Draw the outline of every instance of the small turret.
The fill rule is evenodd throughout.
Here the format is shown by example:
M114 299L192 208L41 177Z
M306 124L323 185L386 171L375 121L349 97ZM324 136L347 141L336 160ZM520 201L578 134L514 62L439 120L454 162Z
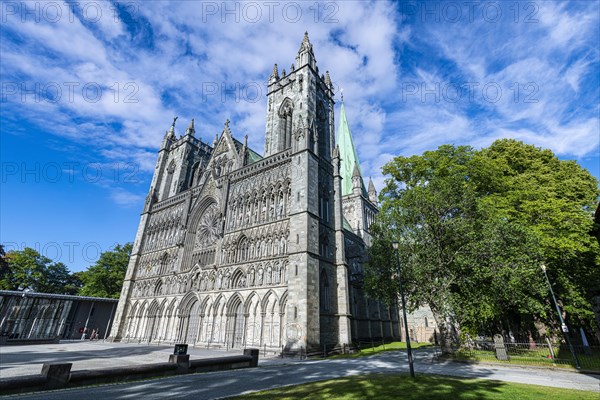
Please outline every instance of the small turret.
M169 147L173 141L174 142L176 140L175 131L175 123L178 118L177 115L174 119L172 124L168 131L166 131L161 147L161 149L165 149Z
M275 63L273 68L272 73L269 79L269 83L273 83L279 80L280 78L279 76L277 64L276 65Z
M369 178L368 191L369 200L374 204L377 204L377 192L375 188L374 184L371 178Z
M186 130L186 135L194 136L195 132L194 124L194 120L192 117L190 124Z
M352 183L353 193L356 194L361 194L363 189L362 178L357 164L355 164L354 167L352 178Z
M333 90L333 87L331 79L329 73L329 71L326 71L325 78L325 82L329 89L332 90Z
M308 64L311 68L316 69L316 60L314 54L312 45L310 42L307 31L305 34L297 55L296 60L296 65L298 69Z
M176 120L178 119L177 115L174 119L172 124L167 134L170 137L175 138L175 128Z

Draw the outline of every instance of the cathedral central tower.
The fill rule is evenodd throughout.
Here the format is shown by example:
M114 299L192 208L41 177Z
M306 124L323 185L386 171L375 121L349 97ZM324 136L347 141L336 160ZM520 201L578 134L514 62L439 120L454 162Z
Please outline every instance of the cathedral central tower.
M334 126L334 115L333 86L328 72L320 77L312 45L306 32L297 55L295 64L291 64L289 71L283 69L280 74L276 63L268 82L268 94L265 143L265 157L269 156L293 147L297 150L307 148L324 158L330 159L332 150Z

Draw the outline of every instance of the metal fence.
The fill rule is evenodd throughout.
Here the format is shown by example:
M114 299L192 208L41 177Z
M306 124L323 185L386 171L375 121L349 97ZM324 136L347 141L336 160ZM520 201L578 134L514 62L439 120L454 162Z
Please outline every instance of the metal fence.
M600 371L600 346L573 346L575 354L574 356L566 343L506 343L499 345L491 341L476 341L468 344L464 344L455 350L451 357L457 359L490 362L508 363L513 364L555 367L576 367L575 356L582 370L589 370Z

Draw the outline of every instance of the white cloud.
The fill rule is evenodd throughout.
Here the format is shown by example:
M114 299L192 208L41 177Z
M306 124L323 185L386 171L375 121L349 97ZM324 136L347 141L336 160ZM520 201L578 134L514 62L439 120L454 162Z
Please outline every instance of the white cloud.
M309 31L321 72L329 70L337 88L344 88L346 109L365 175L372 175L377 186L382 187L381 166L395 154L412 155L445 143L486 145L496 138L511 135L538 145L549 147L559 154L584 157L597 149L598 126L597 109L591 110L585 78L598 69L597 30L597 5L566 5L539 1L538 23L528 24L508 20L494 25L480 18L455 24L416 21L413 25L401 20L393 2L337 2L332 10L321 8L315 22L314 3L302 3L303 18L296 22L285 21L280 3L270 23L268 9L262 4L260 21L253 23L221 13L224 3L168 2L135 3L132 21L114 18L112 3L100 1L103 18L96 22L63 19L57 23L21 23L19 18L10 18L3 28L8 34L1 43L3 76L31 82L98 83L104 90L99 102L85 101L80 92L72 101L24 103L17 97L5 104L7 110L18 110L19 115L59 136L91 145L93 151L111 160L133 160L143 171L152 172L158 146L174 115L181 116L177 129L181 134L192 116L196 121L197 135L211 144L215 134L220 133L225 119L231 118L233 134L240 140L248 133L250 146L261 153L263 148L266 105L265 83L274 62L287 71L294 60L305 29ZM401 98L401 83L411 79L431 86L436 82L499 82L504 92L499 102L488 102L479 95L474 101L451 102ZM229 94L223 102L220 89L258 84L262 89L259 101L236 100ZM527 92L523 86L533 82L538 88L532 103L522 101ZM511 85L518 84L521 96L515 102ZM119 193L112 198L126 204L127 194ZM210 96L205 89L217 84L218 92ZM248 7L248 3L230 3L227 7ZM216 14L210 13L209 4L218 6ZM123 101L135 91L134 102ZM115 101L115 87L119 89L119 99Z

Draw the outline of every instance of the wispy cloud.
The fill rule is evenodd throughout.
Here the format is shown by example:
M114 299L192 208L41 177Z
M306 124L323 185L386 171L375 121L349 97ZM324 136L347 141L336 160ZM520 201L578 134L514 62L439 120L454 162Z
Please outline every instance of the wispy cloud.
M395 154L411 155L448 142L484 146L501 137L515 137L550 149L565 157L585 157L598 149L598 4L594 2L557 3L551 2L511 3L519 12L500 2L502 17L491 22L487 2L474 6L471 18L466 7L456 23L439 3L343 2L307 3L278 3L273 6L258 2L168 2L116 3L97 1L78 4L68 19L64 4L60 20L21 18L21 13L4 12L2 50L3 101L2 121L7 131L25 121L42 131L89 147L89 151L109 162L130 160L148 175L153 171L157 148L174 115L180 115L180 133L190 118L196 117L197 135L210 142L227 117L231 119L233 133L240 138L248 133L250 146L260 151L263 147L266 105L266 81L274 62L287 69L294 59L304 31L309 30L321 71L329 70L337 89L344 88L346 108L365 174L373 176L378 186L382 181L380 167ZM135 194L122 188L111 192L110 197L121 206L144 200L145 189ZM21 89L34 90L36 84L43 88L39 102ZM451 98L457 86L464 92L458 101ZM57 87L61 90L61 99L51 98ZM502 92L497 101L493 96L498 86ZM96 6L103 16L95 18ZM475 84L468 93L464 86Z

